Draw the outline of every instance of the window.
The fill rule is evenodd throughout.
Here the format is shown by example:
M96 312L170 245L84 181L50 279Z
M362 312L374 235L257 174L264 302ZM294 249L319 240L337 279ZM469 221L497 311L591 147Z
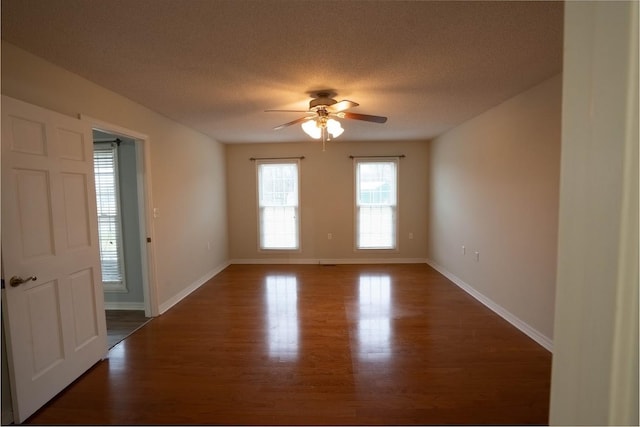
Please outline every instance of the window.
M269 250L299 250L299 191L298 170L299 162L297 161L281 162L276 163L264 161L257 161L259 223L260 249Z
M397 159L372 160L356 159L355 164L356 188L356 249L396 249L397 195L397 172L398 164Z
M121 223L119 192L117 153L116 146L109 143L105 144L94 144L94 165L98 222L98 228L101 268L104 289L108 291L126 291L124 276Z

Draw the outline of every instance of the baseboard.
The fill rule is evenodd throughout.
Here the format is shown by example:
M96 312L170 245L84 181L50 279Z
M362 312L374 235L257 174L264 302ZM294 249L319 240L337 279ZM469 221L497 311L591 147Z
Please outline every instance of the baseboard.
M166 301L159 306L159 315L164 313L202 285L228 267L230 263L229 262L225 262L207 273L189 285L183 290Z
M145 311L145 306L144 302L113 302L105 301L104 306L106 310L140 310Z
M549 338L535 329L507 310L471 286L430 259L426 259L426 263L473 297L487 307L507 321L549 351L553 353L553 341Z
M363 259L359 258L339 259L308 259L272 258L264 259L234 259L230 260L229 264L236 264L240 265L253 264L267 264L271 265L276 264L307 264L311 265L344 264L423 264L427 261L423 258L377 258Z

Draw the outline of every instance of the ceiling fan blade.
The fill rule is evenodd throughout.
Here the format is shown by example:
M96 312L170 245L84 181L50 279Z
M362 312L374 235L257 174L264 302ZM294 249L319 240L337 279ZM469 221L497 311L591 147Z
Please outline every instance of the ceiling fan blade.
M283 124L273 128L275 130L279 130L289 126L294 125L313 118L313 116L309 116L311 117L302 117L293 121Z
M359 104L349 100L343 100L327 107L327 111L334 113L341 112L354 107L358 106Z
M387 121L387 117L370 115L356 113L342 112L337 116L349 119L361 120L366 121L378 123L384 123Z

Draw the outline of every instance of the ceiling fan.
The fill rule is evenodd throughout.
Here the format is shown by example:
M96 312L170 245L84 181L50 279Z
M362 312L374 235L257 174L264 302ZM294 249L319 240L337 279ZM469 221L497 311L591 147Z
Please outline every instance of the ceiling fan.
M335 93L328 91L320 91L313 94L310 102L308 110L265 110L265 112L294 112L305 113L309 115L275 127L274 130L279 130L289 126L301 123L303 131L313 138L318 139L322 138L323 142L323 152L325 142L342 134L344 130L337 119L351 119L379 123L386 123L387 117L348 112L346 110L358 106L358 103L348 100L336 101L333 97Z

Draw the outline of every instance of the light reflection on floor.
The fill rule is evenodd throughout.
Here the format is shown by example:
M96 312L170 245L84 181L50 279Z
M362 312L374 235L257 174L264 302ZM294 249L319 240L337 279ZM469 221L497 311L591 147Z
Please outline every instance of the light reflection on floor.
M265 291L267 310L268 336L269 356L279 358L283 360L293 360L297 358L298 354L298 342L299 334L297 300L297 280L295 276L280 275L266 276L266 284Z
M110 374L115 374L124 370L125 369L125 365L124 361L126 361L127 344L126 339L117 344L108 351L107 357L109 360L109 370Z
M372 274L362 274L359 279L358 308L358 326L359 356L361 360L370 361L388 359L391 354L391 337L392 333L391 322L391 280L388 275Z

